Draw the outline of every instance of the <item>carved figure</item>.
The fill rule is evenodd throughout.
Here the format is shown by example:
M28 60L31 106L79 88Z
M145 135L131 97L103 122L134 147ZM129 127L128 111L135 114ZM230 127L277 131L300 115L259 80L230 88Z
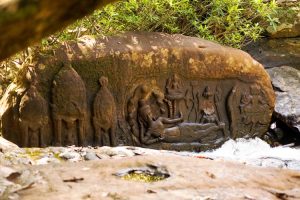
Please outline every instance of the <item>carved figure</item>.
M139 107L138 116L140 131L140 139L142 143L148 145L159 142L176 143L180 143L185 142L189 143L194 142L211 142L217 138L216 131L225 129L225 124L221 122L219 126L213 123L202 124L190 123L183 123L183 117L181 113L179 118L173 119L162 117L155 118L152 113L151 108L145 101L141 100L139 103Z
M128 113L127 120L131 128L132 135L132 140L135 145L141 145L140 134L140 130L139 125L137 121L138 115L139 101L151 101L153 106L157 108L154 110L160 114L166 113L165 112L163 100L164 99L164 95L158 91L151 89L146 85L144 84L140 84L142 85L137 86L133 93L133 94L129 99L127 105L127 111Z
M178 113L180 112L179 107L179 102L185 98L185 93L182 86L182 82L179 77L175 74L172 77L168 78L166 84L165 88L166 90L165 101L167 102L169 109L169 116L170 118L174 118L177 114L178 111Z
M147 104L145 99L141 99L139 102L138 115L138 119L140 131L140 140L142 144L146 144L147 145L155 143L159 141L163 140L163 135L165 135L165 131L170 131L171 129L167 128L166 130L165 125L173 126L183 121L182 115L180 118L173 119L162 117L158 117L156 120L154 117L151 110L151 107Z
M115 132L116 128L116 108L114 98L113 96L107 87L108 83L108 78L103 76L99 78L100 88L95 98L93 106L94 115L93 118L93 123L95 130L95 144L97 145L101 145L115 146L117 145Z
M217 115L216 110L213 99L212 100L213 94L209 86L206 86L202 95L204 98L204 99L200 104L199 102L201 114L200 121L200 123L214 123L218 124L220 123Z
M84 145L86 141L85 140L87 117L87 108L86 91L84 83L80 77L71 65L64 65L56 76L53 82L52 91L52 110L54 126L54 140L56 145Z
M263 98L263 97L260 86L256 84L250 86L250 93L245 92L242 94L240 108L243 123L247 125L250 125L250 131L251 135L255 130L255 128L258 124L263 125L264 125L268 123L268 117L265 113L265 112L268 108L268 106Z
M48 118L49 114L48 109L48 104L46 100L40 95L36 87L36 83L35 77L32 77L33 81L24 95L21 99L19 107L19 124L21 132L21 141L23 147L43 147L47 145L45 139L46 133L45 129L48 122Z
M229 118L230 126L231 138L236 139L238 135L238 125L237 127L238 121L238 114L240 113L237 113L236 105L238 105L238 99L237 101L239 89L237 85L235 85L231 90L227 100L227 110Z

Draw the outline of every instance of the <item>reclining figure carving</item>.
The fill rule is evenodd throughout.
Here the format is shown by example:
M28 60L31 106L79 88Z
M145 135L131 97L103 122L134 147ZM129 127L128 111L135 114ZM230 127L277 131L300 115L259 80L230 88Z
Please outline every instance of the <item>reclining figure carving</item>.
M169 128L165 128L165 124L166 125L174 126L183 121L182 114L181 114L180 118L172 119L164 117L159 117L155 119L152 113L151 108L146 102L143 98L137 103L139 103L138 114L138 119L140 131L140 137L141 143L148 145L151 144L164 140L163 136L167 133L166 132L172 130Z
M224 133L225 131L225 124L219 121L214 107L210 107L207 105L215 106L207 99L203 102L207 109L203 111L202 119L200 123L183 122L183 116L181 112L179 112L179 117L171 118L163 117L163 113L157 111L161 109L156 102L151 99L151 90L147 86L144 85L136 87L141 88L139 94L132 95L139 97L135 102L133 97L130 99L128 105L130 105L131 111L130 115L132 120L130 124L134 124L134 118L137 123L136 129L132 129L139 133L134 135L138 135L138 137L141 144L145 145L149 145L160 142L171 143L185 143L200 142L198 143L207 142L213 142L217 138L220 131ZM207 88L204 93L205 95L209 92ZM136 115L132 114L136 111ZM211 95L207 95L207 97Z

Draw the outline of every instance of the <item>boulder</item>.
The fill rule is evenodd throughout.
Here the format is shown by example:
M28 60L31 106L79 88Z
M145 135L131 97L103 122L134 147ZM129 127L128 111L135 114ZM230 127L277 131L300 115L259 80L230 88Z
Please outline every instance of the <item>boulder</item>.
M291 67L287 66L280 67L268 69L268 73L270 74L275 91L277 102L276 100L274 116L277 118L283 122L298 133L300 133L300 71Z
M275 30L273 26L272 25L266 28L268 35L272 38L284 38L299 37L300 35L300 1L298 0L279 0L281 1L277 1L278 5L283 8L280 9L289 10L283 14L279 14L279 23L276 27Z
M267 68L278 67L286 65L293 67L300 70L300 38L285 38L283 39L262 39L247 46L242 49L248 52L255 59L262 64Z
M91 36L82 37L76 42L67 43L49 53L45 52L33 57L33 66L25 67L19 78L7 91L0 103L2 109L0 113L4 137L21 145L24 139L29 142L28 146L54 145L92 145L99 146L134 145L162 149L185 150L201 150L215 148L230 138L251 137L261 137L268 129L275 102L275 97L269 77L263 66L246 53L240 50L222 46L202 39L178 35L171 35L160 33L126 33L121 35L96 39ZM29 109L38 109L44 113L29 114ZM25 106L35 104L31 102L41 102L35 107ZM20 115L21 111L26 114Z

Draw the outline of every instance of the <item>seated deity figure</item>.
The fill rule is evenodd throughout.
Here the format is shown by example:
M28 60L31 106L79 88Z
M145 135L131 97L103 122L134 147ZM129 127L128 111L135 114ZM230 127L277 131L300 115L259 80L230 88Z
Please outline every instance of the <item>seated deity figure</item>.
M204 99L200 104L200 108L201 114L200 123L214 123L218 124L220 123L218 118L217 115L216 110L212 96L214 95L211 90L209 86L205 87L204 91L202 95L204 98Z

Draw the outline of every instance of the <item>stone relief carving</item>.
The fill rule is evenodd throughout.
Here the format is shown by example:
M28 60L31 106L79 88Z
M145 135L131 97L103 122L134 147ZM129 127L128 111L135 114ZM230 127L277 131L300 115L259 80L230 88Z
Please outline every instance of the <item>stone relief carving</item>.
M260 128L266 127L268 123L269 117L266 111L271 107L266 103L264 95L259 85L253 83L250 87L242 88L237 85L233 86L228 97L227 102L227 109L230 126L231 138L244 137L249 137L260 136L259 133Z
M202 95L204 98L200 103L199 101L200 117L200 123L203 124L211 123L216 125L222 129L225 137L225 134L227 134L227 132L225 129L225 124L224 122L220 122L217 107L221 99L220 89L217 89L215 94L213 92L209 86L206 86Z
M96 146L97 145L115 146L117 145L116 134L116 124L117 120L116 107L113 95L111 93L107 87L108 85L108 81L107 77L101 76L99 80L100 86L100 88L95 97L93 107L93 123L95 131L94 141Z
M52 86L52 113L54 128L54 139L55 145L84 145L86 141L85 139L87 118L87 103L86 90L84 82L71 65L64 65L55 77Z
M127 106L127 111L128 113L127 120L131 129L133 143L136 145L140 145L143 143L144 139L144 134L141 133L141 128L145 128L141 126L141 116L142 118L141 112L142 112L141 108L145 103L149 106L151 106L156 108L154 109L158 115L164 114L166 112L164 106L164 97L162 93L158 91L156 91L144 84L140 84L142 85L137 86L133 93L133 94L128 101ZM151 111L151 116L153 111L149 110ZM151 107L149 108L152 109Z
M201 101L203 102L199 102L200 110L201 111L200 115L200 123L214 123L218 124L220 123L217 115L215 105L213 99L214 95L211 90L209 86L206 86L202 95L204 98L205 99Z
M257 135L259 134L255 132L259 125L266 125L268 122L268 116L264 113L266 112L263 111L268 110L268 106L264 98L264 96L261 90L260 86L256 85L258 84L254 84L250 86L250 91L248 92L243 92L241 98L240 103L240 107L241 119L242 123L249 127L250 128L246 130L252 135Z
M258 129L267 125L268 117L264 112L269 106L264 99L264 93L256 83L246 87L235 82L225 86L210 82L203 86L203 82L194 82L186 85L176 73L166 79L164 93L159 87L148 84L141 84L136 87L127 102L127 122L130 127L132 140L135 146L148 146L164 144L191 144L204 145L218 143L230 138L235 138L243 136L255 136ZM64 65L56 75L52 85L52 101L51 105L54 131L53 131L54 145L84 145L87 141L86 136L88 117L86 89L83 81L71 65ZM19 111L19 122L22 133L23 146L44 146L45 126L48 122L49 113L47 102L38 92L33 81L21 100ZM98 79L100 86L93 100L91 122L94 131L93 144L97 146L117 146L116 132L117 128L117 112L114 97L108 88L108 77L102 76Z
M238 134L238 123L237 123L239 119L239 114L235 108L238 103L237 101L239 92L239 88L236 84L235 86L233 86L228 97L227 102L227 110L228 114L231 137L232 138L234 139L237 138Z
M142 145L149 145L161 142L162 143L192 143L196 142L201 143L210 143L215 141L221 135L224 139L228 137L228 132L226 129L225 123L220 121L217 108L221 106L220 104L223 99L221 90L218 85L213 93L209 86L204 89L201 100L198 98L199 102L198 103L199 107L191 106L200 111L199 121L195 123L193 122L184 122L184 117L181 111L176 109L178 101L185 99L187 89L183 88L178 76L175 75L167 80L165 95L160 95L160 101L151 100L154 95L152 90L145 84L137 86L127 105L128 117L128 121L137 144ZM168 117L165 118L164 107L168 110ZM156 103L161 102L162 97L166 106ZM160 109L160 113L156 111Z
M19 107L19 123L21 134L22 147L38 147L42 146L43 147L47 145L45 138L46 134L47 134L45 130L48 123L48 118L49 114L48 109L48 104L46 100L41 96L36 87L36 80L34 72L30 75L29 80L31 82L29 87L21 99Z
M178 35L174 36L158 33L127 33L122 36L115 36L111 38L97 38L94 45L86 47L72 42L55 49L53 55L37 54L31 62L37 75L37 83L31 83L25 92L17 87L26 85L22 76L18 77L17 84L12 84L4 94L1 101L1 132L3 136L11 141L24 146L61 145L107 145L114 146L119 144L143 146L160 149L179 150L195 150L199 151L216 148L228 138L261 136L266 133L274 106L275 97L269 77L260 64L243 52L194 38Z
M164 99L168 106L169 114L168 114L170 118L174 118L179 112L180 114L179 105L179 104L181 100L185 100L185 95L186 93L183 88L183 84L177 74L174 74L173 76L167 79L165 89L165 99Z

